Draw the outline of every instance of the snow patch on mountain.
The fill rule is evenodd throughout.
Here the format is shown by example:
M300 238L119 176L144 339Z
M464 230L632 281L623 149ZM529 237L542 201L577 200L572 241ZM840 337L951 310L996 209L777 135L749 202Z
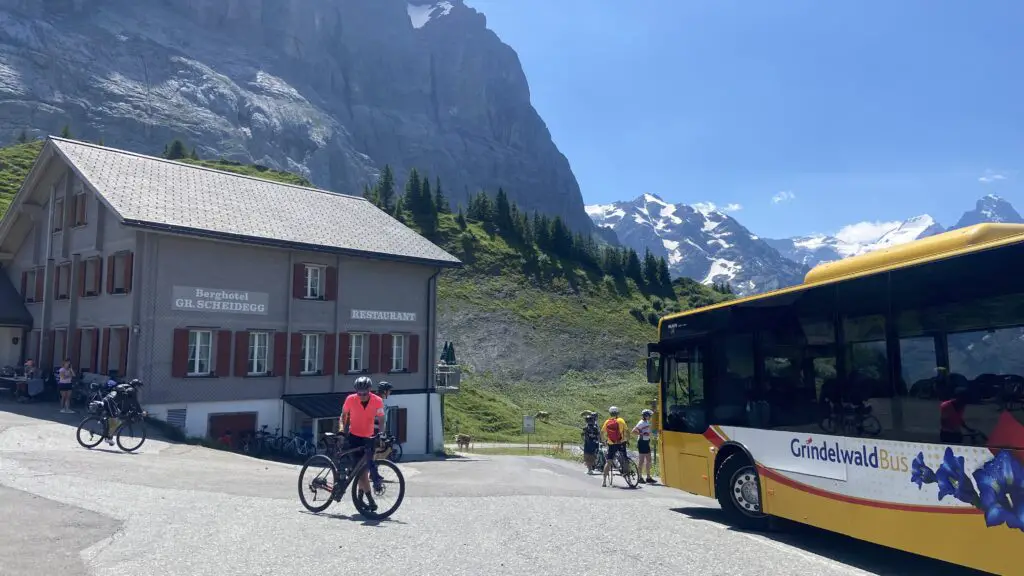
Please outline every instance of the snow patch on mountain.
M891 221L861 222L843 227L833 235L821 234L766 241L785 257L809 267L902 244L943 232L944 228L929 215L925 214L902 221Z

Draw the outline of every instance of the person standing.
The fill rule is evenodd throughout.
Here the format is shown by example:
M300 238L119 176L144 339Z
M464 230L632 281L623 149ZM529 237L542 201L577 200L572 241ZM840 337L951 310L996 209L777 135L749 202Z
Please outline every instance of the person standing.
M607 456L603 472L603 479L602 486L609 486L608 480L611 470L613 459L626 456L626 449L629 433L626 422L619 415L619 408L612 405L609 409L609 417L603 424L601 431L608 446L607 451Z
M75 376L75 372L72 368L70 359L66 358L58 372L58 388L60 396L61 408L60 413L73 413L70 406L71 394L73 387L72 383Z
M585 425L581 433L582 439L582 446L584 461L588 474L592 474L596 466L597 452L600 448L600 430L597 424L597 414L593 412L587 412L585 416Z
M651 424L650 419L654 413L649 409L642 410L642 418L631 431L639 437L637 441L638 461L638 471L639 475L638 482L643 483L654 483L651 474L652 457L651 448ZM644 473L646 468L646 480Z

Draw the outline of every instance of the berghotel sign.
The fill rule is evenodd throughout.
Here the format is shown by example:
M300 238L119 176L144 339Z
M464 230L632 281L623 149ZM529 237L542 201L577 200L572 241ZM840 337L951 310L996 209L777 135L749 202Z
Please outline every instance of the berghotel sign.
M269 293L181 286L172 286L172 308L176 310L266 315L268 311Z

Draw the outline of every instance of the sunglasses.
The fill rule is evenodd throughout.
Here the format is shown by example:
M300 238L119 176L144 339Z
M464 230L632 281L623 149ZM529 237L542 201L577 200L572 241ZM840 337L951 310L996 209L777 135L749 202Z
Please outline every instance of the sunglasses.
M367 390L360 390L355 393L360 396L365 396L369 395L370 392Z

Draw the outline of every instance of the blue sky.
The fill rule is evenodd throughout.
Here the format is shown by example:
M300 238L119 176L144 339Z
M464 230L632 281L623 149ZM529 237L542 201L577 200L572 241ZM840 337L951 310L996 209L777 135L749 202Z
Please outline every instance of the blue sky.
M1012 0L961 1L803 0L645 0L639 3L605 0L466 0L487 16L488 26L518 52L529 80L533 101L571 165L588 204L630 199L648 191L669 201L743 206L734 216L757 234L773 237L835 230L858 221L898 220L926 212L948 227L983 194L997 193L1024 209L1019 171L1024 153L1024 79L1019 70L1024 54L1024 2ZM784 190L792 197L775 204L771 199Z

